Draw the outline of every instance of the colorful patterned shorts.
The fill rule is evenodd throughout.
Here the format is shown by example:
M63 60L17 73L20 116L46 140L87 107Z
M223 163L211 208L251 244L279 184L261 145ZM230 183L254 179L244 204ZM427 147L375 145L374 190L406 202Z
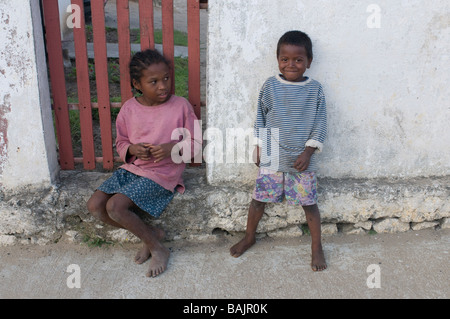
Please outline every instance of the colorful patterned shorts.
M260 168L256 182L256 186L253 195L253 199L262 202L282 202L285 196L289 204L305 206L310 206L317 203L317 180L314 172L285 173L272 171L264 168Z

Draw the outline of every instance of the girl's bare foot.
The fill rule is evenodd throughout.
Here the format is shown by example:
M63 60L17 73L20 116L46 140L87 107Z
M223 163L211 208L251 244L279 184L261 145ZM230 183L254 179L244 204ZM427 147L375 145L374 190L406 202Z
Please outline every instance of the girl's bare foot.
M322 271L326 269L327 267L322 247L321 245L318 246L312 249L312 256L311 267L313 271Z
M144 243L143 246L137 253L134 260L137 264L141 264L148 260L150 258L151 254L150 250ZM150 229L159 241L163 240L165 236L165 234L164 230L157 228L156 228L149 226Z
M236 244L230 248L230 255L236 258L239 257L247 250L252 246L254 245L256 241L254 236L249 236L245 235L245 237L240 241Z
M161 245L161 247L155 250L153 250L152 255L149 266L149 269L146 275L148 277L155 277L159 275L164 272L167 268L168 260L170 255L170 251L168 249Z
M148 248L144 243L143 246L137 253L134 260L137 264L141 264L148 260L150 258L151 254L150 250Z

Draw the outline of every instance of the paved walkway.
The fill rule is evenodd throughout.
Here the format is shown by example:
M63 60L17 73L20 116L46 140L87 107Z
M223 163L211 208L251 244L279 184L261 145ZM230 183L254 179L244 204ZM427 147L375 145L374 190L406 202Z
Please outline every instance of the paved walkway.
M310 255L308 235L297 239L277 239L263 238L238 260L229 256L228 249L239 238L226 234L212 242L190 243L180 241L164 243L172 252L167 271L157 278L145 278L148 262L137 266L132 260L136 251L140 245L130 244L89 248L84 244L61 243L44 246L20 246L0 247L0 298L179 298L189 300L203 298L220 299L287 298L439 298L446 299L450 297L450 273L449 266L450 229L413 231L398 234L356 235L339 235L324 237L324 248L329 268L321 273L313 273L309 267ZM77 272L80 276L80 288L68 288L67 281L75 284L77 280L70 280ZM70 265L76 265L80 271L66 272Z

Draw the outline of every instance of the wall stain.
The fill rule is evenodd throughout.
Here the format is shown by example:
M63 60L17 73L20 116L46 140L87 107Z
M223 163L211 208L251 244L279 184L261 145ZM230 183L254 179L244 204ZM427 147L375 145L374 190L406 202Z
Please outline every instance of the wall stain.
M8 128L8 121L6 117L7 113L11 112L11 95L6 93L3 97L3 100L0 105L0 175L2 175L3 171L4 164L7 158L8 142L8 134L7 136Z

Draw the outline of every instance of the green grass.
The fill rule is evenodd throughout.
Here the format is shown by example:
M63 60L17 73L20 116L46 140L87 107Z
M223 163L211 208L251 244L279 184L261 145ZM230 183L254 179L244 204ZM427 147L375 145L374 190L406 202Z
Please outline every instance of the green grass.
M179 46L188 46L188 37L187 33L182 31L174 30L174 45ZM133 40L132 42L136 44L140 43L140 28L131 28L130 31L130 35ZM154 29L154 40L156 44L162 44L163 42L162 38L163 38L161 29ZM92 41L93 26L89 25L86 25L86 33L88 41ZM107 27L106 26L105 31L112 34L117 33L117 28Z
M188 80L189 76L188 69L188 59L186 58L176 57L174 58L175 80L175 95L184 97L188 100Z
M310 236L308 235L310 235L310 231L308 225L306 224L302 224L301 227L302 232L303 230L304 235Z
M103 239L99 237L94 237L96 238L91 237L88 235L84 235L82 241L83 243L88 245L88 247L101 247L104 245L113 245L114 243Z
M188 46L188 40L187 33L176 30L174 30L174 45L179 46ZM163 44L162 37L162 30L158 29L156 29L154 33L154 39L155 43L159 44ZM140 33L138 29L137 30L138 35L138 39L132 43L140 43ZM137 29L132 29L132 30L136 30Z

